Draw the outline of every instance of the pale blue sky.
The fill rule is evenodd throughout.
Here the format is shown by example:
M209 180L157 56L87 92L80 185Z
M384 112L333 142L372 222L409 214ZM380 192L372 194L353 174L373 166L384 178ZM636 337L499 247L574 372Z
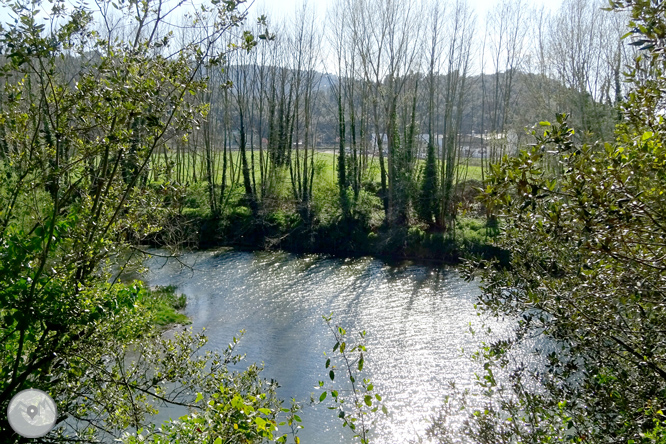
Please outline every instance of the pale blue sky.
M254 0L251 11L252 11L251 17L259 10L270 12L276 16L292 15L298 6L302 6L303 0ZM500 2L500 0L468 0L468 2L477 13L481 20L492 7ZM327 9L334 0L309 0L307 2L315 8L319 16L324 16ZM535 6L543 6L552 10L557 9L563 0L527 0L528 3ZM0 21L5 22L8 18L7 12L4 7L0 7Z
M253 9L271 11L277 15L288 14L292 14L303 2L303 0L255 0ZM477 13L480 18L484 18L487 12L500 2L500 0L468 0L469 4ZM563 0L527 0L528 3L535 6L544 6L549 9L553 10L557 9ZM316 8L319 16L324 15L328 7L335 0L308 0L308 3ZM444 0L445 4L448 1Z
M255 0L251 0L247 3L253 2L249 12L249 21L251 24L260 13L264 13L269 17L276 21L280 21L286 17L294 16L296 10L301 8L304 0ZM477 21L476 25L478 30L483 30L484 19L489 11L495 6L499 4L502 0L467 0L469 4L477 14ZM307 0L309 6L314 7L318 17L323 19L326 15L327 9L337 0ZM528 5L532 7L539 7L544 6L547 10L554 11L561 5L563 0L525 0ZM6 22L9 18L6 8L0 7L0 22ZM79 0L65 0L67 4L77 4ZM47 0L43 0L46 11L51 7ZM456 0L441 0L444 4L453 2ZM200 0L192 0L195 4L200 2ZM92 6L93 2L87 2Z

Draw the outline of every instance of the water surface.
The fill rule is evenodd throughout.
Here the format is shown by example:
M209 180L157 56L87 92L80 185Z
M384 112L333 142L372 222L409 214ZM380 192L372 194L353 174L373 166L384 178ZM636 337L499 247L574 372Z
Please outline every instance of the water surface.
M454 381L460 386L472 386L475 368L463 350L471 351L477 347L478 339L469 333L470 324L478 327L481 323L473 304L479 292L477 283L464 282L455 269L402 263L390 265L374 258L340 259L316 255L297 256L278 252L229 252L218 254L211 252L197 252L181 257L191 268L183 267L176 262L154 257L148 261L149 272L143 277L149 285L176 285L179 292L188 295L186 313L192 320L195 333L205 327L211 348L224 348L242 328L246 333L236 351L247 354L247 362L264 362L263 377L278 380L280 397L308 401L312 392L318 399L320 392L315 389L319 380L329 381L323 352L331 350L335 340L321 317L332 312L334 320L351 332L366 330L368 351L364 369L385 401L390 416L380 416L371 442L382 443L406 442L424 435L429 420L449 391L447 382ZM301 416L305 427L299 434L302 443L334 444L350 442L352 434L341 426L336 412L322 406L306 406Z

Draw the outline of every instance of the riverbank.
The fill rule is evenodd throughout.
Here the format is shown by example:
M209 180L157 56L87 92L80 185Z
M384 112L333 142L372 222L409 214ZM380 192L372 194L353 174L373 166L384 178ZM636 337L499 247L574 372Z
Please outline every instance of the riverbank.
M222 247L232 247L239 250L252 251L263 250L267 251L282 250L293 253L317 253L348 258L367 256L391 260L408 260L451 265L459 264L463 258L473 256L508 262L508 253L493 245L493 239L500 233L497 224L489 224L483 218L459 218L452 229L445 233L429 228L425 224L401 227L372 226L365 221L351 220L325 223L315 220L308 227L297 214L277 211L258 218L252 216L242 207L224 217L185 215L172 219L171 225L151 239L152 246L159 247L176 243L197 249L212 249ZM174 237L173 233L187 233L187 236Z
M182 312L186 305L186 298L185 294L176 294L176 287L172 285L161 286L146 287L142 292L139 301L151 313L155 327L163 333L178 327L191 324L191 320Z

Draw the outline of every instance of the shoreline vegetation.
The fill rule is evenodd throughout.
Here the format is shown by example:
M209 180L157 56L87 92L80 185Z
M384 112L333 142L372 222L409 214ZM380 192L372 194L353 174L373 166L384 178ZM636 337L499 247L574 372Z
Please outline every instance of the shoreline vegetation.
M154 286L150 287L146 286L137 301L144 305L151 314L154 326L162 333L184 326L191 324L191 320L182 312L187 302L185 294L176 294L177 287L171 285L166 286Z
M413 200L400 223L394 223L385 207L386 192L382 188L379 169L374 166L359 192L339 185L339 158L328 152L318 152L314 177L310 186L312 194L305 206L291 195L287 169L277 171L273 191L262 199L239 182L226 178L221 186L215 175L200 177L190 171L181 178L167 176L150 178L145 185L162 197L169 211L160 227L146 237L137 232L127 234L128 238L156 247L209 249L224 246L247 250L283 250L295 253L324 253L342 257L371 256L380 258L417 260L447 264L459 264L462 257L474 256L506 262L506 252L492 245L492 241L499 233L497 222L479 202L477 198L483 189L482 174L478 158L458 159L461 166L459 181L453 183L450 193L451 218L446 220L419 216L418 180L414 180L410 187ZM219 189L225 190L225 198L216 205L211 204L211 194ZM252 176L256 167L249 165L250 182L256 182L259 189L263 189L262 178ZM415 170L422 171L425 161L417 160ZM157 156L156 165L166 166L169 162L163 161ZM227 157L230 164L235 156L229 153ZM241 156L235 164L243 163Z
M455 230L445 233L420 225L389 228L384 226L373 229L339 223L305 228L298 219L280 214L269 215L267 219L259 222L251 220L251 216L237 213L230 218L185 216L174 222L189 228L190 238L184 246L200 250L207 250L223 247L246 251L268 251L281 250L292 253L320 253L342 258L369 256L390 260L410 260L445 265L458 265L464 258L477 257L487 260L496 259L502 263L508 263L508 252L494 245L492 240L499 235L498 223L475 217L458 218ZM170 247L163 231L149 240L150 247Z

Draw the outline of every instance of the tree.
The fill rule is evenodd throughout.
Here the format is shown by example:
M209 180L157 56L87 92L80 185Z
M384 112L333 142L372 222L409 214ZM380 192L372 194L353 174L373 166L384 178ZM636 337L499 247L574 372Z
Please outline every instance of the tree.
M296 16L291 38L292 68L294 75L292 79L294 95L290 133L290 140L296 140L289 147L289 168L293 197L296 202L297 210L307 227L311 226L313 221L312 204L312 189L315 172L314 168L315 122L313 118L316 105L314 98L315 91L320 81L320 76L315 69L318 62L317 49L320 45L322 37L321 33L315 30L314 12L305 1Z
M349 99L351 116L354 116L353 104L353 85L356 79L353 70L353 58L354 48L352 39L348 39L349 29L348 23L351 19L347 1L339 1L334 3L329 14L332 25L330 29L330 44L336 57L338 77L337 85L333 84L331 86L337 102L338 151L337 166L337 174L340 206L342 211L343 218L349 218L350 208L349 196L347 192L349 183L347 175L348 169L346 159L345 144L347 139L346 120L346 101L345 92L349 90L352 94ZM351 85L347 88L343 87L343 82Z
M439 214L437 193L438 189L437 180L438 176L437 161L439 147L435 130L435 92L437 85L436 68L438 71L441 57L441 17L443 13L437 1L432 6L430 17L431 21L429 28L429 36L430 43L428 55L429 68L428 73L428 142L425 168L424 166L417 205L417 210L420 218L429 224L433 224L433 219Z
M472 38L475 25L473 12L464 0L457 0L449 17L450 22L446 58L446 74L443 80L442 93L443 110L441 112L442 158L440 163L439 192L440 202L437 223L445 230L451 229L456 216L456 209L454 203L454 184L458 176L458 162L460 155L460 142L459 137L461 129L463 112L466 105L464 100L466 96L468 85L467 80L470 63Z
M197 38L178 46L165 20L172 11L161 0L123 3L97 2L98 10L91 10L82 4L71 9L56 1L46 24L40 15L41 1L8 3L17 21L2 25L0 43L5 58L0 89L2 140L0 202L0 333L4 346L0 354L0 407L5 411L11 397L24 388L35 387L51 393L59 407L58 428L41 441L52 442L75 438L86 442L117 435L126 427L142 428L157 402L196 404L183 394L190 390L212 391L211 384L239 382L225 372L224 365L236 358L208 355L192 358L206 339L185 335L174 342L157 340L151 328L151 314L144 305L146 291L140 284L121 284L110 274L114 266L124 267L123 257L137 257L138 243L161 228L170 215L167 203L178 199L177 186L167 179L158 184L148 182L149 173L166 165L155 163L158 153L166 154L169 143L188 134L194 124L204 118L206 110L188 99L206 87L197 74L204 63L215 63L230 47L213 53L215 43L246 20L241 1L215 3L198 8L192 27ZM0 435L8 442L18 442L4 415L0 423ZM253 34L245 33L235 46L246 51L255 45ZM273 397L265 397L265 407L276 408ZM212 362L219 372L210 373L205 367ZM237 394L242 397L248 390L239 384ZM96 18L102 22L102 30L95 30ZM242 376L257 382L251 372Z
M561 93L562 100L558 102L559 109L571 114L577 124L582 140L588 142L601 138L605 140L611 139L615 121L611 91L615 89L616 80L619 75L617 58L622 58L621 47L618 43L622 34L622 23L616 16L605 13L600 8L608 2L600 1L570 0L563 2L561 11L551 23L548 47L549 55L548 61L553 76L559 80L564 87Z
M664 442L666 435L662 410L666 402L666 312L663 307L666 294L666 177L664 173L666 124L663 116L665 28L664 3L631 1L610 3L613 9L631 10L631 43L644 49L628 79L632 82L632 91L623 106L624 116L614 143L579 145L565 115L559 115L554 123L543 122L534 129L536 143L515 157L505 157L490 175L483 201L501 215L503 231L498 244L510 253L510 263L486 262L469 263L468 276L478 271L483 279L483 292L478 305L486 313L509 316L517 321L513 333L486 345L479 357L485 368L480 380L488 401L481 406L469 407L474 411L464 423L464 433L475 442L496 443L569 441L615 443ZM440 436L442 442L457 442L454 433L435 426L430 432ZM559 174L550 173L545 167L551 156L562 166Z
M409 163L404 148L408 146L399 141L398 110L400 102L406 93L405 87L411 72L416 68L420 38L420 29L414 26L416 16L414 1L400 3L393 0L375 0L367 2L354 2L351 30L364 81L369 85L374 141L379 156L381 192L386 219L389 224L397 226L404 225L408 219L409 190L411 185L407 179L411 177L408 169Z

